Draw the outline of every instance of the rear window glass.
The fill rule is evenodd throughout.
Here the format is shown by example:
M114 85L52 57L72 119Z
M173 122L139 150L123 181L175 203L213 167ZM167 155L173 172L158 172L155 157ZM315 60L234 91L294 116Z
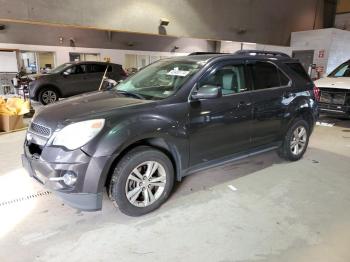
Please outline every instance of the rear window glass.
M104 73L106 69L106 65L100 64L89 64L90 68L89 72L94 73ZM112 66L109 66L107 71L110 72L112 71Z
M279 70L278 69L279 73L280 81L281 86L287 86L289 84L290 80L286 75Z
M262 62L258 61L258 62L251 64L248 65L251 71L253 77L254 85L254 89L256 90L265 89L282 86L281 82L282 74L274 64L266 62Z
M297 63L286 63L287 66L293 71L297 74L304 80L307 82L311 82L310 78L301 64Z

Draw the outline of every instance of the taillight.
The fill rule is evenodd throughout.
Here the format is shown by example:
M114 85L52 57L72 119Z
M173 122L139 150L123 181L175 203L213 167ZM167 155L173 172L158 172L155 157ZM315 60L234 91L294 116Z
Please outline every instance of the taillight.
M315 101L320 101L320 89L315 85L313 89L315 99L317 100Z

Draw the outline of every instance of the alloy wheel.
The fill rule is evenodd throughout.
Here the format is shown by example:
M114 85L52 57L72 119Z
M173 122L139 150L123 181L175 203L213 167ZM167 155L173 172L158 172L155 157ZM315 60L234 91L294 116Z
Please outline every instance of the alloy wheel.
M57 100L57 96L55 92L50 90L46 90L48 91L44 91L42 95L42 101L46 104L52 103L56 101Z
M298 155L303 152L304 149L306 145L307 139L307 132L304 126L298 126L294 131L291 138L290 147L292 154L297 155Z
M131 171L127 179L125 190L126 196L129 202L133 205L139 207L144 207L148 206L152 204L160 198L164 190L166 183L166 173L164 168L159 162L155 161L148 161L139 165Z

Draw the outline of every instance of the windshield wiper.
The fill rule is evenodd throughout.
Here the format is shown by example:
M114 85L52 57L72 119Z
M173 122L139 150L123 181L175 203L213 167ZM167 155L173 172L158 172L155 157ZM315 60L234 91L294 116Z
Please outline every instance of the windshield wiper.
M121 93L122 94L131 96L135 97L139 99L145 100L145 96L144 98L142 95L126 91L122 90L118 90L117 88L117 93Z

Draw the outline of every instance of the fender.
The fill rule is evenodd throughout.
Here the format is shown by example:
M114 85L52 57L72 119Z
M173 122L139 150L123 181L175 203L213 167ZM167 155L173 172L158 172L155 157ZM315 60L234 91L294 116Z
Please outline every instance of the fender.
M45 88L50 88L55 90L59 96L60 97L62 97L61 91L59 89L56 85L49 83L51 84L47 83L42 83L44 84L40 84L37 88L36 86L34 93L35 91L34 96L36 100L40 99L38 97L41 90Z
M287 131L289 127L295 119L301 116L306 117L305 121L306 120L309 122L311 130L312 131L314 125L317 119L318 115L317 104L314 100L310 98L310 94L305 94L305 92L301 92L303 93L298 93L296 97L289 103L285 112L283 121L282 126L284 127L281 131L281 136L283 136Z
M111 121L107 121L108 130L100 135L94 144L82 148L83 151L95 158L103 158L108 157L109 159L105 165L102 174L98 179L98 192L102 191L104 185L111 167L116 160L127 150L136 145L141 144L149 144L164 150L169 154L174 166L177 180L181 180L183 171L187 168L189 160L189 141L186 127L187 117L183 122L178 121L155 114L135 114L132 116L126 116L122 119L113 127L109 126L112 122L116 122L115 120Z

